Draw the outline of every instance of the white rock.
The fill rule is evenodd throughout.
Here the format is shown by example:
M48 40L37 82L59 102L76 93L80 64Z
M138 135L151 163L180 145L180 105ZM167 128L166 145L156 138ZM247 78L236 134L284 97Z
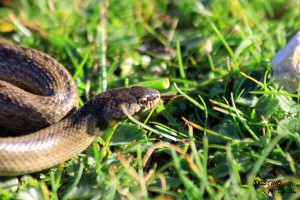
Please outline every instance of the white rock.
M271 63L274 73L272 77L270 78L274 79L274 82L279 84L281 86L287 91L292 93L296 92L298 87L298 83L300 79L300 32L298 32L289 42L284 48L278 51L272 60Z

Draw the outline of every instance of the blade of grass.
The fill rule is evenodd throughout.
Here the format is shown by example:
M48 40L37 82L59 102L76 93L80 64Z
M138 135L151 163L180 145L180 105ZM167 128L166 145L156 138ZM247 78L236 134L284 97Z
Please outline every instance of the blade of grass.
M69 199L69 195L70 196L72 192L78 184L81 178L83 172L84 164L82 163L80 163L79 168L76 174L77 174L75 179L64 195L63 194L62 200L66 200Z
M177 56L179 71L181 78L185 80L186 78L185 72L183 66L181 51L180 44L178 41L176 44ZM188 88L188 85L185 81L184 86L184 87Z

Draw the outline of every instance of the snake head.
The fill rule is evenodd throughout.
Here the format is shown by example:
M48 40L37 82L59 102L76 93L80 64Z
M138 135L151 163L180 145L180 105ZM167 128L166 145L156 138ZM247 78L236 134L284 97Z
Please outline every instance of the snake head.
M160 94L157 90L145 87L139 86L134 86L130 88L130 90L129 94L135 97L135 102L127 102L127 107L125 102L125 106L129 114L133 115L137 113L144 112L148 111L157 106L160 100Z
M96 115L99 120L104 120L109 122L112 121L117 121L123 119L127 117L122 108L122 104L130 115L134 115L140 113L145 112L157 106L160 100L160 95L157 90L141 86L134 86L129 88L120 88L109 90L96 96L93 100L93 114Z

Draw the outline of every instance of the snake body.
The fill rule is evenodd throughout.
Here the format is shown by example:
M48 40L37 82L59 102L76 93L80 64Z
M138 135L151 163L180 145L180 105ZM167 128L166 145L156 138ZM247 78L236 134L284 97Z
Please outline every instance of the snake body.
M85 104L75 112L78 103L77 90L71 76L63 66L49 56L39 51L32 49L18 46L4 40L0 40L0 125L5 127L13 132L22 133L28 133L21 135L15 135L7 137L0 137L0 176L22 175L40 171L51 167L67 160L86 149L101 132L110 126L127 117L120 106L125 104L125 109L132 115L137 113L144 112L156 106L160 100L160 94L156 90L140 86L136 86L129 88L119 88L110 90L99 94Z

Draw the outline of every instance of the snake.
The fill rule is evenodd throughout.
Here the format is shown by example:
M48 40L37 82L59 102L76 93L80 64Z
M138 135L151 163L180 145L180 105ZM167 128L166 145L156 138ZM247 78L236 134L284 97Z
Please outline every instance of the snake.
M157 90L146 87L140 86L125 87L108 90L97 95L91 99L78 109L78 92L74 80L64 66L48 55L40 51L33 49L17 45L4 39L0 39L0 126L4 127L12 134L1 134L0 139L0 176L16 176L34 173L53 167L66 161L88 148L92 142L108 128L127 118L124 108L131 115L145 112L157 106L160 101L160 94Z

